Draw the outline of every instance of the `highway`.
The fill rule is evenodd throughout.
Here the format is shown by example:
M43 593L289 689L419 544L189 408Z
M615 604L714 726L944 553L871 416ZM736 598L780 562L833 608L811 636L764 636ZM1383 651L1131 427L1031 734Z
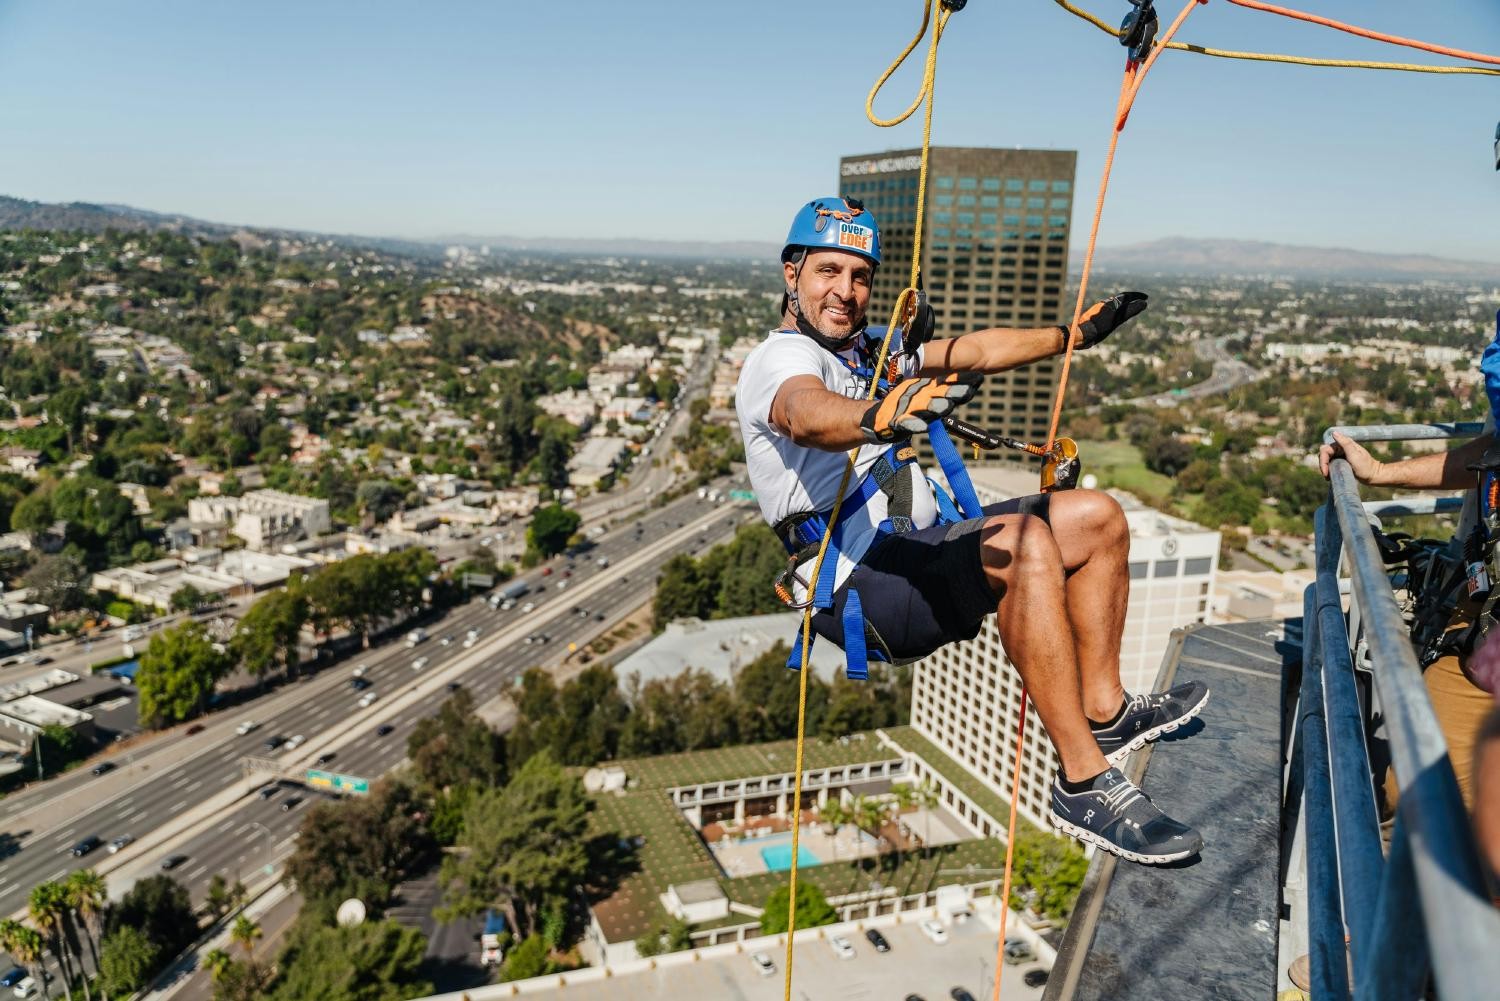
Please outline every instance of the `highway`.
M117 897L137 879L156 872L167 855L187 856L173 871L199 901L214 873L244 880L288 855L301 816L321 794L284 782L265 800L252 791L181 837L162 839L154 834L162 825L180 821L211 796L243 780L246 758L272 758L291 774L311 766L319 754L333 754L328 769L373 780L405 759L406 739L416 721L435 712L454 684L463 684L481 705L496 696L529 666L559 662L569 642L584 644L648 597L661 561L679 552L698 552L727 537L738 524L755 516L749 506L711 506L689 495L639 519L597 539L594 547L572 559L571 577L561 576L569 561L562 557L525 575L535 591L524 598L536 608L499 611L477 597L426 626L431 638L412 650L398 636L228 713L215 714L204 733L183 737L181 727L154 740L178 749L166 759L144 747L116 771L96 778L85 768L6 802L0 825L21 845L0 870L0 915L23 909L31 886L104 861L113 896ZM137 840L113 857L102 846L81 859L68 853L71 846L91 834L105 842L127 833ZM368 708L358 708L360 693L350 689L351 670L360 662L377 700ZM76 802L67 819L54 824L28 823L60 799ZM296 751L267 752L263 744L271 735L308 738ZM240 735L235 727L249 718L260 722L255 731ZM526 636L548 634L550 644L525 643ZM469 629L480 631L472 649L463 645ZM419 655L430 660L420 671L411 666ZM383 724L395 728L382 736L376 731ZM283 810L295 795L301 802Z

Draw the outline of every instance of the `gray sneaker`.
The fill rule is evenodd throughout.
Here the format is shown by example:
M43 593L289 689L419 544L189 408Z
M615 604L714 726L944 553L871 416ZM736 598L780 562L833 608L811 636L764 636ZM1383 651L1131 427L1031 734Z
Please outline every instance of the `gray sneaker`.
M1111 767L1095 779L1088 790L1078 793L1067 793L1055 779L1052 789L1052 825L1083 842L1092 844L1128 860L1149 864L1169 862L1187 858L1200 852L1203 844L1201 836L1191 828L1168 817L1117 768Z
M1209 688L1201 681L1191 681L1174 687L1163 693L1130 695L1122 718L1109 728L1092 731L1097 743L1111 765L1121 764L1130 753L1165 733L1173 731L1196 716L1209 701Z

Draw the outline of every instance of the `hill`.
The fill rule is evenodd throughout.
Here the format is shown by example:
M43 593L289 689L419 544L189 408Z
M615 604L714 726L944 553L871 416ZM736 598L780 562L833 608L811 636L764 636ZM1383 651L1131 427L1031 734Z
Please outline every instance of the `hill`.
M1313 279L1494 281L1500 278L1500 264L1447 259L1433 256L1372 253L1349 249L1287 245L1265 242L1171 237L1132 245L1098 248L1094 266L1109 271L1192 276L1270 276ZM1075 272L1081 261L1081 251L1074 263Z

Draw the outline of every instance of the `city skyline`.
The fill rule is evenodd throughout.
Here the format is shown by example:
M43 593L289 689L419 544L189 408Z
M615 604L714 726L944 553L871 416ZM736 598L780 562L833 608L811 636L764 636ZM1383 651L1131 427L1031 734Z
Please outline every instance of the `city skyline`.
M206 10L173 0L141 12L98 3L76 7L0 2L0 83L14 96L0 111L13 156L0 192L38 201L116 203L235 224L419 239L451 235L776 242L797 202L836 189L838 157L919 145L920 115L891 130L871 127L861 110L870 85L912 36L922 9L916 1L826 6L814 14L782 0L745 11L695 10L689 19L667 4L580 4L559 11L454 3L437 16L391 3L302 9L274 3L249 11ZM1500 207L1500 188L1489 153L1497 113L1486 78L1315 69L1211 59L1169 51L1148 81L1122 140L1099 242L1110 247L1170 236L1213 237L1486 260L1500 259L1500 241L1469 223ZM953 18L940 55L934 144L1078 150L1080 192L1072 225L1087 227L1124 53L1114 41L1051 3L1011 7L974 3ZM1322 56L1441 63L1440 59L1218 4L1193 14L1181 37L1205 45ZM1500 10L1476 2L1411 18L1409 5L1328 0L1307 6L1323 15L1471 49L1500 50ZM919 50L876 102L883 116L904 108L918 85ZM1118 0L1096 0L1089 8L1111 23L1126 10ZM838 46L787 43L800 33Z

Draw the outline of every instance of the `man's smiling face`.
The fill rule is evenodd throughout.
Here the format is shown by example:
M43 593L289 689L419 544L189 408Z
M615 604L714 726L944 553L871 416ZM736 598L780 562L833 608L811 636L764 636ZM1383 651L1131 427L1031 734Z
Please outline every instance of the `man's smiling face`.
M784 263L785 280L789 289L795 287L802 316L819 333L834 340L843 340L862 327L870 298L873 266L869 259L857 254L836 250L808 251L799 272L794 262Z

